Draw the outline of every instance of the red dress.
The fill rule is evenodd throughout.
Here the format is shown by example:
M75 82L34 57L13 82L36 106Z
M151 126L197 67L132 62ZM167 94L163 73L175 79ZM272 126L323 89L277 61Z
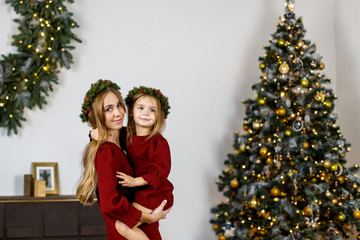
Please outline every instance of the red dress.
M102 213L105 220L108 238L110 240L125 239L116 231L115 224L116 220L120 220L131 228L133 228L139 221L142 213L130 204L133 199L131 189L123 187L117 184L116 171L120 170L130 175L133 175L133 170L121 148L120 148L115 144L110 142L106 142L99 147L95 159L95 166L98 177L98 201Z
M167 209L173 205L173 195L172 193L174 188L171 182L167 179L171 168L171 162L170 149L167 141L161 134L157 134L149 139L145 136L133 136L132 141L127 147L128 156L135 172L135 177L142 177L148 184L148 185L137 187L135 193L135 202L149 209L154 209L160 205L162 201L166 199L168 201L164 209Z
M123 187L117 183L119 181L116 177L116 171L120 171L132 176L135 174L124 152L115 144L110 142L106 142L99 147L95 159L95 166L98 177L98 183L97 196L101 211L105 220L108 238L108 240L127 240L117 232L115 225L116 219L121 221L131 228L133 228L139 221L142 213L130 204L133 200L133 192L132 188ZM158 228L159 224L157 222L152 224L142 224L140 227L149 238L151 240L160 240L161 238Z

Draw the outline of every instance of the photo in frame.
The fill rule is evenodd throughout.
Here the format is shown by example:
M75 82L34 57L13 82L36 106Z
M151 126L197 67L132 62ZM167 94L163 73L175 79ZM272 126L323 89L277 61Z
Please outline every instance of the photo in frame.
M45 187L46 195L58 195L58 164L55 162L33 162L32 165L32 173L34 180L34 181L45 180L46 184Z

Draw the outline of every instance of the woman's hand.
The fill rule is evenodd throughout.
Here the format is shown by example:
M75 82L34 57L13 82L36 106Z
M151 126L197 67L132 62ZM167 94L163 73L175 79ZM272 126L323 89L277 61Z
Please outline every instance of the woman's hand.
M135 178L124 173L120 172L116 172L116 177L120 179L120 181L118 181L118 183L125 187L132 187L143 186L149 184L141 177L139 177Z
M170 212L171 208L167 209L168 210L163 210L167 202L167 200L164 200L157 208L153 210L151 214L149 213L144 213L143 211L141 218L141 223L145 222L149 224L156 222L157 222L162 219L165 219L167 214Z
M168 210L163 210L163 209L165 206L167 202L167 200L164 200L156 209L155 208L151 214L154 220L154 222L158 221L162 219L165 219L167 214L170 212L171 208L167 209Z

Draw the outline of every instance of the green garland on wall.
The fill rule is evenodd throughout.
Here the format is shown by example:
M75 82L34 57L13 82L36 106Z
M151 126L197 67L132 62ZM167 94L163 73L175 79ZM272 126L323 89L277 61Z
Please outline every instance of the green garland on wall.
M0 127L7 127L9 136L12 132L17 134L22 121L27 121L23 116L26 108L31 109L37 106L41 109L43 105L47 103L45 98L49 95L49 91L53 91L54 84L58 84L58 77L59 69L63 67L69 69L72 62L73 64L73 58L70 52L76 47L70 45L72 40L82 42L76 35L72 33L72 29L79 27L77 23L72 19L73 14L69 12L64 4L65 0L6 0L14 9L16 13L21 15L23 19L15 19L14 21L19 24L18 30L18 34L13 35L12 45L17 47L17 53L4 56L0 61ZM73 3L73 0L67 0L67 2Z

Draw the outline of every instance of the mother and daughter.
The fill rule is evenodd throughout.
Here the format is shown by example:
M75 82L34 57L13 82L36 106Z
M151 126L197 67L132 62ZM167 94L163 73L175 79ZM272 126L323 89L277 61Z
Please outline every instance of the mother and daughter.
M91 205L97 200L106 223L107 234L109 240L125 239L144 240L161 240L158 221L165 218L169 212L173 203L173 186L168 178L171 166L171 160L169 146L165 138L161 135L170 107L166 97L157 89L142 87L131 90L125 100L128 110L128 124L127 129L123 128L123 122L126 111L124 101L119 91L119 85L110 81L101 79L92 85L90 90L86 93L82 107L81 119L93 128L91 135L93 139L85 149L82 161L83 168L81 177L77 188L76 195L80 202L86 205Z

